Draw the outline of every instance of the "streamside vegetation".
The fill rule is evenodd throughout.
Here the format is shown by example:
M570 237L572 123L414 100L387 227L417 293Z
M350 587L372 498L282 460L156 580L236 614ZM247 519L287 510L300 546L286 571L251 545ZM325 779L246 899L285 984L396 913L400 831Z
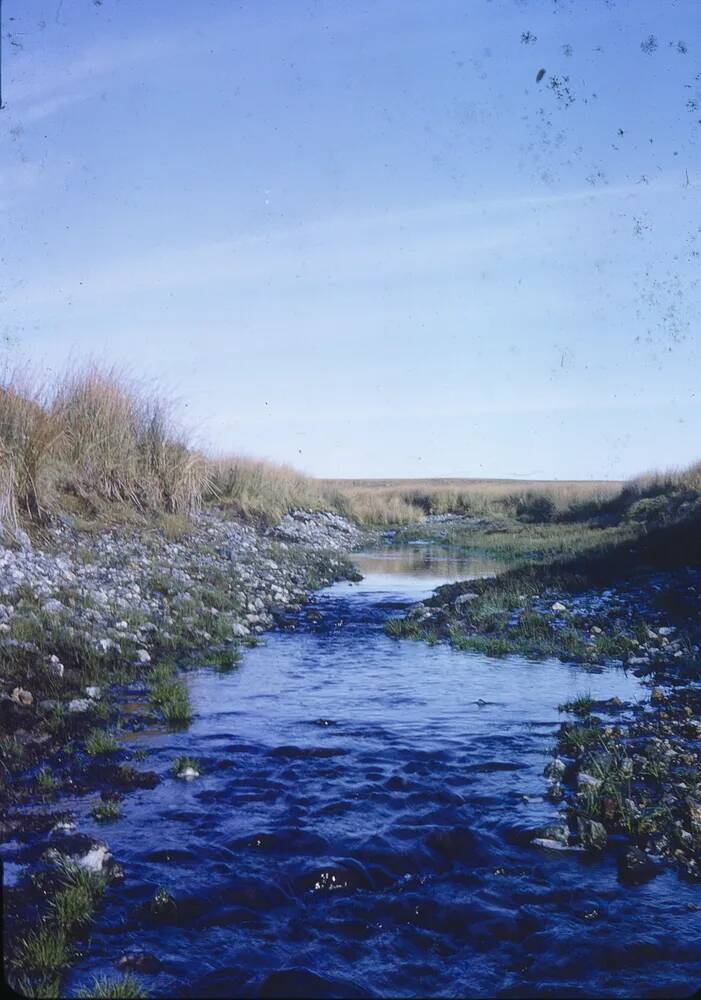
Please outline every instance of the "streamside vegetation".
M319 481L330 497L335 497L343 512L363 523L386 526L417 524L429 515L458 515L470 517L499 517L516 518L524 523L545 524L567 515L582 506L597 505L616 495L624 484L619 482L579 481L533 481L520 483L512 480L469 479L339 479Z
M585 691L558 708L572 717L562 724L545 774L550 783L549 798L564 805L567 826L558 831L556 846L579 846L598 852L615 842L621 882L645 882L660 872L660 857L673 858L686 877L701 880L701 756L699 752L699 680L701 676L701 464L684 471L640 477L608 496L577 500L539 522L534 517L502 514L434 522L422 528L435 540L466 552L487 552L500 560L502 569L492 577L440 587L431 598L385 624L388 636L448 644L497 659L514 653L529 659L557 657L596 669L598 664L620 665L642 677L650 693L638 703L597 702ZM395 537L413 540L416 530L402 528ZM552 837L533 841L552 850Z
M73 959L77 940L83 935L101 901L107 885L106 878L101 874L79 865L65 856L57 855L52 866L35 881L35 890L41 898L49 900L48 908L44 907L44 916L21 932L17 939L9 941L7 972L9 984L21 995L43 997L59 997L61 976Z
M0 375L0 524L11 529L40 527L54 511L69 512L87 526L158 519L166 536L176 541L187 536L191 516L205 504L215 504L236 516L265 525L276 524L284 514L301 509L311 511L332 510L362 525L391 526L419 523L428 514L505 515L536 523L547 523L604 504L621 490L618 483L564 482L517 483L500 480L317 480L288 466L239 455L212 457L199 450L178 420L172 399L157 387L129 377L116 369L94 365L70 370L49 382L26 369L6 368Z

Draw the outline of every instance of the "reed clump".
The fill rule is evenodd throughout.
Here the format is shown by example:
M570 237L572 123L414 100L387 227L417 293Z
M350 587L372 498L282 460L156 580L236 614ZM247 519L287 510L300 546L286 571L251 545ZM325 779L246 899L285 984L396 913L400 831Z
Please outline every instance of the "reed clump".
M227 508L246 519L256 520L266 524L275 524L287 513L297 509L312 510L329 509L333 504L318 481L298 471L290 466L243 456L229 456L209 461L209 483L205 495L207 499Z
M115 371L92 367L66 375L58 384L49 411L49 416L59 430L61 446L57 454L60 482L63 489L87 500L125 503L140 512L155 511L171 514L190 514L199 507L210 476L206 459L190 446L172 416L172 407L167 399L140 387Z
M102 514L110 506L120 505L139 514L189 515L200 506L209 481L209 465L204 456L192 447L173 415L173 408L167 397L134 381L118 371L93 365L69 371L51 383L43 382L26 369L5 367L0 373L0 524L15 530L21 521L39 525L52 510L69 507Z

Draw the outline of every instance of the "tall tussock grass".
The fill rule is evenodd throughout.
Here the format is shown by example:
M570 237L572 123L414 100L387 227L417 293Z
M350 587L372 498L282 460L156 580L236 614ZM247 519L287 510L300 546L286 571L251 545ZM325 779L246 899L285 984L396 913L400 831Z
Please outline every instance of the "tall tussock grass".
M20 517L39 523L60 501L61 495L70 494L94 506L103 503L123 503L143 514L152 511L188 515L199 506L210 478L206 458L190 447L172 417L168 400L139 386L117 371L93 366L64 375L51 386L42 385L27 372L9 368L0 374L0 523L15 528Z
M285 513L298 509L313 510L328 509L333 506L316 480L299 472L290 466L242 456L231 456L212 461L209 466L210 484L205 497L229 508L242 517L268 524L277 523Z
M62 433L48 410L46 388L24 368L5 368L0 374L0 523L16 527L19 513L35 520L40 520L45 512L45 504L49 494L49 466Z
M61 430L60 466L62 487L84 498L126 503L143 512L155 510L176 514L193 512L200 504L203 492L209 481L209 474L205 458L190 448L172 420L168 402L161 397L149 394L112 370L89 369L68 375L59 385L50 408L50 415Z

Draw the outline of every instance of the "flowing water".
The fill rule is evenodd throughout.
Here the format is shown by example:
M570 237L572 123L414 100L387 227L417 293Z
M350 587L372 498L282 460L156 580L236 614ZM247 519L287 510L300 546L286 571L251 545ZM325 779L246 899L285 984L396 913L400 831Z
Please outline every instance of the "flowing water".
M558 808L545 800L543 771L558 723L557 704L587 690L596 698L641 696L637 679L614 667L597 672L555 661L494 660L436 645L390 639L383 633L383 621L447 580L489 573L493 564L447 558L418 546L358 556L363 582L337 584L318 594L292 630L270 634L229 674L204 669L189 675L195 719L187 733L142 735L151 766L164 778L155 790L139 791L125 798L123 818L105 829L81 820L81 827L107 838L127 877L97 916L88 953L70 976L74 988L98 974L113 974L120 955L143 951L139 975L152 995L225 996L686 995L696 986L700 963L696 891L670 871L641 887L621 886L612 854L544 850L530 845L525 831L555 820ZM203 776L188 783L170 776L170 766L178 753L199 758ZM177 900L157 916L147 904L161 887Z

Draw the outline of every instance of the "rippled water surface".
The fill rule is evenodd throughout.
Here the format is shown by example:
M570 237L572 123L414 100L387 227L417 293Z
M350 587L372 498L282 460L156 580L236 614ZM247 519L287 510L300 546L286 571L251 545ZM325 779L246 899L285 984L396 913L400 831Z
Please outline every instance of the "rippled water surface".
M699 915L689 908L697 892L670 872L641 887L625 888L617 882L615 860L574 851L551 852L528 845L524 831L556 818L556 807L544 800L543 769L558 721L557 704L585 690L597 697L637 698L637 679L615 668L593 673L555 661L493 660L437 645L391 640L382 632L385 619L445 580L493 571L487 564L409 556L403 551L358 557L365 579L359 584L339 584L319 594L294 630L270 634L231 674L200 670L189 678L196 720L186 733L148 736L149 765L164 775L159 787L127 797L122 819L107 829L110 846L127 875L97 919L89 955L73 973L73 985L84 983L89 973L112 973L120 954L142 950L156 957L140 976L151 993L199 996L524 995L685 995L695 988L699 971ZM184 752L201 760L203 776L189 784L169 777L173 757ZM156 918L146 905L160 886L173 893L178 909Z

